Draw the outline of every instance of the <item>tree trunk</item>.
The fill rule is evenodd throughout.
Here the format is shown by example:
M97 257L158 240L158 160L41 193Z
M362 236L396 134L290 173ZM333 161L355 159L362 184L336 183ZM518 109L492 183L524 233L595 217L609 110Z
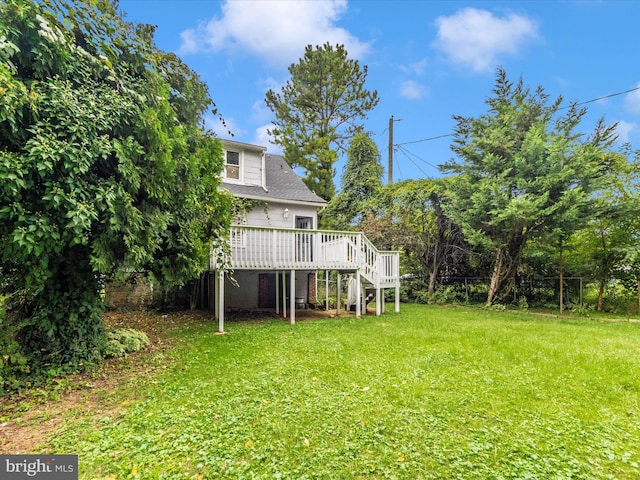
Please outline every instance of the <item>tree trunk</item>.
M496 252L496 257L492 274L486 305L488 306L492 304L497 300L506 299L507 295L511 293L509 290L513 288L518 265L526 243L526 235L521 232L512 237L507 246L499 247Z
M432 262L432 266L429 270L429 278L428 293L430 296L434 294L436 286L439 269L439 260L440 262L439 253L439 242L440 241L436 240Z
M599 287L597 305L596 309L599 313L600 312L602 311L603 303L603 299L605 286L605 282L602 278L599 283Z
M436 270L432 270L429 274L429 278L428 293L429 295L433 295L435 292L436 285L437 281L437 272Z
M497 252L494 267L492 273L489 290L487 298L486 306L490 306L494 302L500 287L501 281L503 264L504 256L504 252L501 247Z
M200 282L200 278L196 279L198 280L193 281L192 289L189 298L189 306L190 310L195 310L198 301L199 295Z
M562 240L560 240L559 247L560 250L559 255L559 284L560 288L559 295L559 310L561 314L563 313L564 299L564 292L563 285L564 281L563 260L563 245Z

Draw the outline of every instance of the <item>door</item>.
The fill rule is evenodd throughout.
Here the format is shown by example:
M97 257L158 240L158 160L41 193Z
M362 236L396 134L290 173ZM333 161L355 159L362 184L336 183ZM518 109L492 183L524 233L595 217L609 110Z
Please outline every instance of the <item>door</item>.
M303 262L309 262L313 261L312 242L312 234L300 232L296 234L296 261ZM309 230L313 229L313 217L308 217L296 216L295 221L295 228L302 230Z
M285 284L282 281L282 275L279 273L259 273L259 295L258 304L259 308L276 308L276 292L279 291L281 297L285 294L285 298L280 299L280 308L282 308L283 302L288 300L289 293L288 288L285 293L285 286L290 286L290 274L285 274ZM289 309L289 303L285 304ZM278 283L278 287L276 289L276 283Z

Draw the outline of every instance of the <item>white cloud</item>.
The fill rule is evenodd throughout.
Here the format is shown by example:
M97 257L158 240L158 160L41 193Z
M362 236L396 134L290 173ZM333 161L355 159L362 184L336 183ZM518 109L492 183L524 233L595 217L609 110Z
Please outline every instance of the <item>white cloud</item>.
M269 124L258 127L254 133L253 141L252 139L251 143L253 144L267 147L267 151L270 153L282 155L282 150L281 146L272 143L272 138L268 133L268 129L272 129L274 125Z
M618 136L618 142L623 143L630 142L630 138L631 134L635 134L638 130L638 124L631 122L619 121L616 128L616 133Z
M252 119L256 122L262 122L267 121L271 119L273 115L270 109L266 105L264 99L261 99L254 102L252 106Z
M405 98L414 100L423 98L429 94L429 88L418 83L412 80L408 80L401 83L400 88L400 92L401 96Z
M419 61L409 65L401 65L400 70L407 73L418 75L422 75L424 71L428 65L428 62L426 58L424 58Z
M511 13L501 18L495 16L490 12L473 8L465 8L448 17L438 17L435 22L438 29L437 39L434 43L435 47L445 53L453 62L470 66L475 72L492 71L500 62L499 57L503 54L516 54L527 43L539 37L537 24L527 17Z
M640 82L636 86L638 89L626 95L625 100L625 106L628 111L634 114L640 114Z
M327 42L333 45L344 44L351 58L359 58L369 50L370 45L357 39L346 30L335 25L347 9L347 0L309 1L266 0L226 1L222 4L222 16L213 18L195 28L181 32L182 42L180 53L184 54L205 51L230 51L234 53L246 52L256 55L271 64L286 66L297 61L303 55L306 44L321 45Z

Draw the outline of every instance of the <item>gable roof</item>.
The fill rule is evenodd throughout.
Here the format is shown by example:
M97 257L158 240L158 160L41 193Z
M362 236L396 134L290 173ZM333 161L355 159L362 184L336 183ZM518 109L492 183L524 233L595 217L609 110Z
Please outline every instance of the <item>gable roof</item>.
M266 190L260 186L245 185L223 182L222 186L236 197L248 198L269 201L282 201L314 205L320 207L324 206L328 203L309 189L302 180L287 163L282 156L273 154L265 153Z

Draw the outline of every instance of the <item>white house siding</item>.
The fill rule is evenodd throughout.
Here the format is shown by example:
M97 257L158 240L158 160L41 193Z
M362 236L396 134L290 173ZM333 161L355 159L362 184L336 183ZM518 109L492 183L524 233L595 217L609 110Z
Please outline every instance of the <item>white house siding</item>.
M243 152L244 168L244 184L249 185L262 185L262 153L246 150Z
M246 219L246 224L258 227L287 228L295 228L295 221L296 217L309 217L313 218L313 227L317 229L317 207L304 205L299 205L284 203L267 202L266 205L261 204L248 213ZM288 217L285 219L285 209L288 209Z

